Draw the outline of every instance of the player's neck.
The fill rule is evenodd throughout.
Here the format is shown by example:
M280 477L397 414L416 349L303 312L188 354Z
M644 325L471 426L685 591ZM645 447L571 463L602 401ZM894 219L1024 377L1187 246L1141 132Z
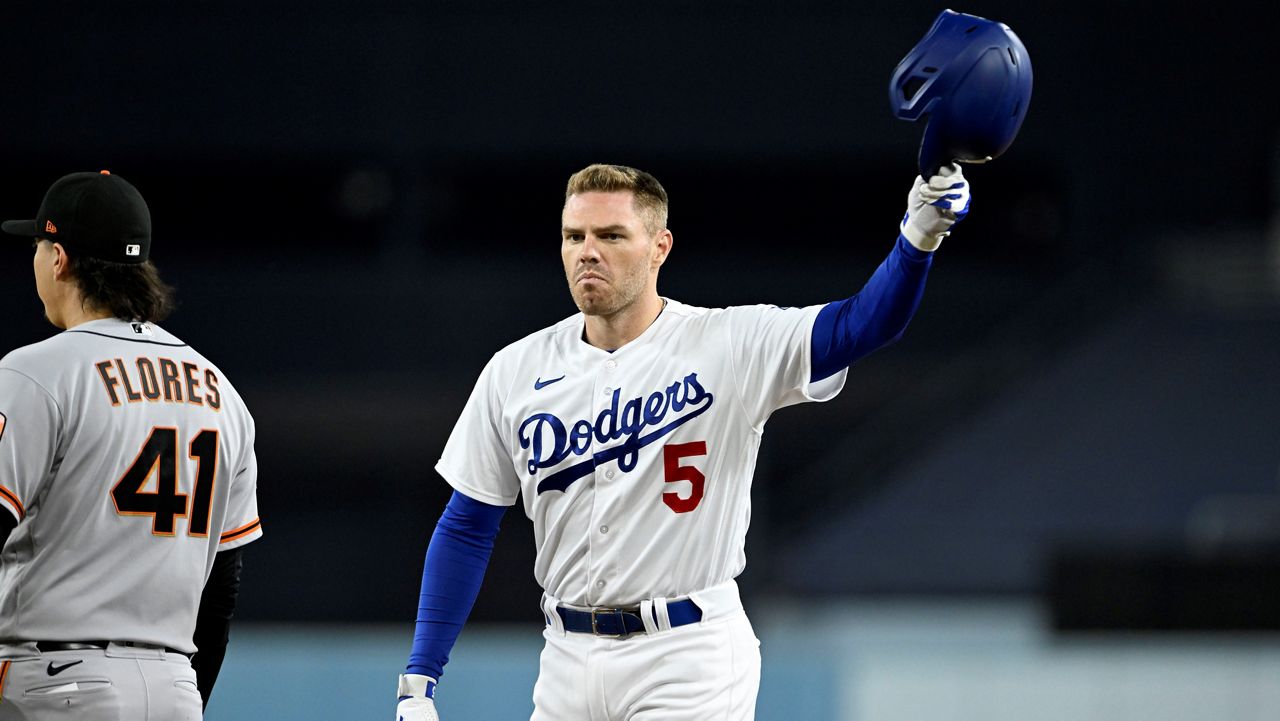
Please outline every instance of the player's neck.
M631 305L615 314L607 316L597 315L587 315L585 319L584 340L590 345L609 351L615 350L636 339L650 327L660 314L666 302L654 292L644 296Z
M114 317L110 311L100 310L86 306L78 295L69 295L57 310L58 316L49 318L55 326L67 330L88 322Z

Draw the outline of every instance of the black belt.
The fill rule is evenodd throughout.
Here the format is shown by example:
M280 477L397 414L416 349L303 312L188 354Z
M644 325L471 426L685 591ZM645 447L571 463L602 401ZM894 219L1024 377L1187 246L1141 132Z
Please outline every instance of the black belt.
M57 642L39 641L34 644L41 653L60 651L93 650L106 650L111 642L104 641ZM116 642L121 646L151 650L161 650L162 647L149 644L143 644L132 642ZM179 654L189 658L194 654L167 647L163 647L164 652Z
M646 632L639 605L620 608L601 608L584 611L558 606L556 610L563 621L565 630L570 632L589 633L600 636L626 637L632 634ZM674 628L698 622L702 619L702 610L691 598L667 603L667 610L671 627Z

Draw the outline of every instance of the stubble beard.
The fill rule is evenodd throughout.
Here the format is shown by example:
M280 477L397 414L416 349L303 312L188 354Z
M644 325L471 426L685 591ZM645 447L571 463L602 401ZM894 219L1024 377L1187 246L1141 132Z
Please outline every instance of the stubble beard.
M605 286L603 293L599 292L588 295L578 284L570 280L571 295L580 311L589 316L611 317L630 307L643 293L647 279L644 273L641 271L621 278L615 276L615 282Z

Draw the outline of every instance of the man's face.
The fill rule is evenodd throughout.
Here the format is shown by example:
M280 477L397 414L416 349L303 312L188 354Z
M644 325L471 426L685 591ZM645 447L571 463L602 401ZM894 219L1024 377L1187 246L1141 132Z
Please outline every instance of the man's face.
M562 258L571 293L579 310L588 315L612 316L632 305L650 287L656 295L656 275L670 247L670 233L664 229L655 234L650 233L634 206L634 194L629 191L616 192L590 192L569 196L562 213Z

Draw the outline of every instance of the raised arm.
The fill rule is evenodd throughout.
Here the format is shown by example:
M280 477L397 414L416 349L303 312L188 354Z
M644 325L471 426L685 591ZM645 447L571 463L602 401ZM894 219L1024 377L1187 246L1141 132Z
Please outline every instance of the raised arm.
M861 290L850 298L830 303L819 312L812 331L812 358L811 381L816 382L831 376L874 351L900 338L919 305L933 254L953 225L963 219L969 210L969 188L958 165L943 166L927 183L917 176L908 197L908 204L894 248Z

